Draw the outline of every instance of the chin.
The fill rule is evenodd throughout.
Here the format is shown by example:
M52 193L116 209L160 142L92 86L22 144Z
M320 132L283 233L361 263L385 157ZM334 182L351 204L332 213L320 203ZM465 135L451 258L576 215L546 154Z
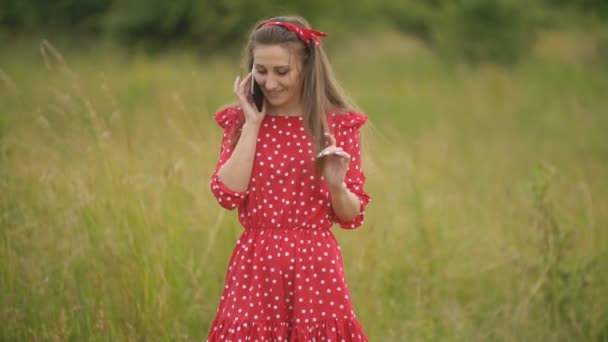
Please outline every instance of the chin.
M285 104L285 101L283 99L279 98L280 99L272 98L267 98L268 101L272 106L277 107L281 106L281 105Z

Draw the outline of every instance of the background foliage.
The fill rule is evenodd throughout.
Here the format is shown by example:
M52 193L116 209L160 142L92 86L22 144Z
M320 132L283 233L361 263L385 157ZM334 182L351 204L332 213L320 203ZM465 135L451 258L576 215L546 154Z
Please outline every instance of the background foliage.
M292 0L255 2L234 0L210 1L180 0L171 1L153 0L63 0L51 2L40 0L1 0L0 5L0 32L10 38L25 32L53 40L58 36L80 41L84 38L101 38L124 42L129 47L157 51L173 46L188 46L201 51L227 51L242 45L245 33L254 22L261 18L274 15L297 13L304 16L316 26L332 32L341 31L357 34L380 26L393 28L422 38L447 57L475 63L489 61L512 65L526 55L538 29L547 25L562 25L573 20L582 14L606 25L608 6L603 0L556 0L552 1L498 0L492 1L474 0L355 0L345 3L314 0L304 2Z
M332 228L341 245L351 297L360 321L372 341L608 341L608 97L608 33L604 0L484 1L356 0L347 9L337 2L308 1L305 8L293 1L272 1L254 5L239 1L62 1L0 0L0 341L203 341L215 315L230 255L241 232L235 213L220 209L207 187L218 154L221 131L212 118L217 108L233 101L232 82L240 70L236 53L250 24L267 13L301 13L330 34L325 45L339 80L369 117L363 133L366 188L372 197L364 226L354 232Z

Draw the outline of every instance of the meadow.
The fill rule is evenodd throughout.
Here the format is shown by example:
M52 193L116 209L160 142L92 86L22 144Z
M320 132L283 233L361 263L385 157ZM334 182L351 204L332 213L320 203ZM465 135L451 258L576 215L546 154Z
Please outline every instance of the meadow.
M419 41L389 32L345 43L328 50L339 80L370 119L364 131L367 190L372 197L364 227L351 231L332 228L341 244L355 310L371 341L608 341L608 88L608 68L597 59L585 32L546 33L537 43L532 57L513 68L456 65L440 59ZM182 50L151 57L143 54L128 55L122 49L101 47L85 50L61 50L48 41L36 41L1 49L0 58L0 341L204 341L218 304L230 255L241 230L234 213L219 208L207 186L218 155L221 130L211 116L220 106L233 102L232 83L239 70L238 58L231 56L199 56Z

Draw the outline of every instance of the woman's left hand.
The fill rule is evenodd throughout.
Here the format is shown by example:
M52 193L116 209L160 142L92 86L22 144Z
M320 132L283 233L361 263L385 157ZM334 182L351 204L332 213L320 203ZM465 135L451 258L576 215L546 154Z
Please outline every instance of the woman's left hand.
M316 158L325 158L322 162L322 176L331 189L337 189L343 186L344 181L350 162L351 156L340 147L336 147L336 141L333 135L326 133L327 139L329 145L318 154Z

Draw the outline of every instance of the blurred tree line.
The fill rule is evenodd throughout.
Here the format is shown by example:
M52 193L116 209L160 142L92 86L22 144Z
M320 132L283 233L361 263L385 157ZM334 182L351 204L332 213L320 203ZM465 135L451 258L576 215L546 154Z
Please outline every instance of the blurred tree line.
M139 47L154 51L177 45L190 46L203 51L229 50L242 45L247 31L256 20L270 16L295 13L302 15L318 27L326 30L333 29L332 25L342 26L344 31L361 31L375 24L387 25L420 37L443 53L474 62L489 60L506 64L516 63L526 52L538 28L551 22L551 14L563 12L588 15L605 22L608 15L608 0L376 0L352 0L347 3L322 0L309 0L305 2L293 0L269 0L262 2L234 0L43 0L0 0L0 37L9 38L25 34L64 35L68 37L109 38L124 43L130 47Z

